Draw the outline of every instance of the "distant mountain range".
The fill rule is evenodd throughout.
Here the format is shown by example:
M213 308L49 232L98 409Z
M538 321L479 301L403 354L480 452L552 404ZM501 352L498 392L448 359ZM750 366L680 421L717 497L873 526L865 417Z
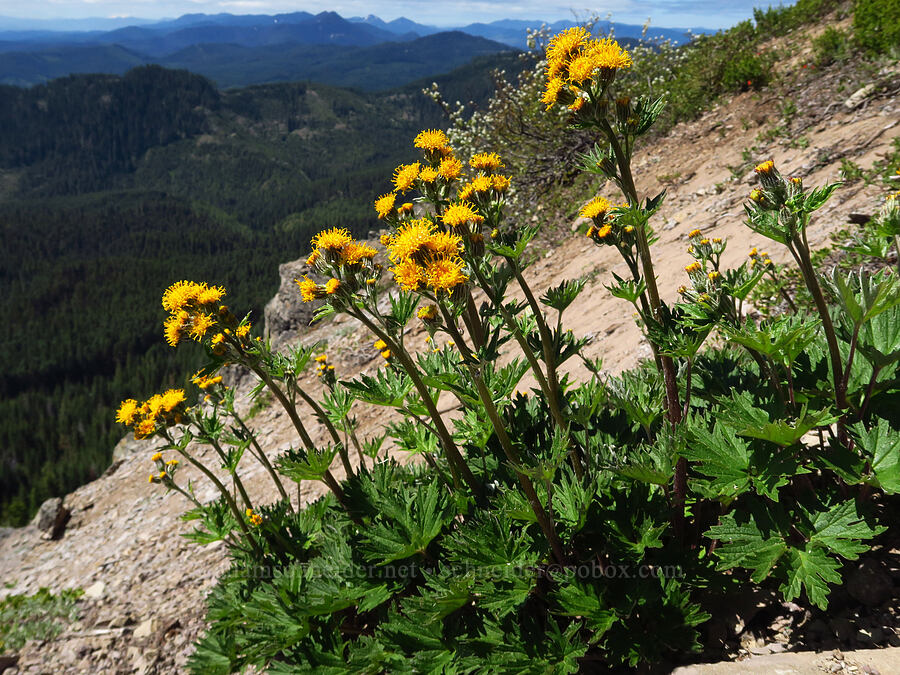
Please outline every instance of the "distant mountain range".
M193 14L156 22L104 20L98 23L74 22L69 30L56 30L62 22L28 22L0 17L0 84L29 86L70 74L87 73L121 74L136 65L153 64L185 69L207 76L222 87L297 80L315 81L373 91L402 85L415 79L445 73L482 55L526 48L526 29L540 27L540 21L502 20L486 24L476 23L451 30L420 24L403 17L387 22L375 16L344 18L334 12L299 12L273 15ZM597 31L612 32L621 39L640 39L644 27L602 21ZM646 37L684 42L690 37L685 29L651 28ZM569 20L548 25L554 33L577 24ZM108 29L84 30L94 24Z

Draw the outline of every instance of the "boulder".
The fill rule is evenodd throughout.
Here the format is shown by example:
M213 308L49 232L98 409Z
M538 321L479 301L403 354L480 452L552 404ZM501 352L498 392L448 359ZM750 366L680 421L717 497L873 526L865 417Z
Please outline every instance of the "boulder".
M321 302L304 303L301 298L299 289L293 280L311 274L311 268L306 263L304 258L279 265L279 273L281 281L278 292L267 304L264 311L265 332L276 349L297 336L299 332L308 326L316 309L320 306Z
M64 506L62 497L55 497L47 500L41 505L32 523L39 531L43 533L50 539L59 539L63 533L71 515L70 510Z

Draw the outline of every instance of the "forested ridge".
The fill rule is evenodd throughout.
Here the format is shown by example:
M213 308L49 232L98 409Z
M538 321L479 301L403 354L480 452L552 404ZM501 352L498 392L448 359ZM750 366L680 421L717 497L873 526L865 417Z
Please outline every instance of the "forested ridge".
M261 323L263 306L278 288L277 264L304 254L311 235L324 227L341 226L362 236L377 223L371 201L386 190L385 176L404 159L410 138L421 128L442 125L441 111L420 92L423 82L378 96L309 83L263 85L222 92L198 75L148 65L121 76L71 76L29 89L2 87L0 97L0 307L10 320L0 352L0 524L23 524L46 497L63 494L104 472L121 431L114 424L114 410L122 398L146 396L174 382L171 373L183 372L193 360L191 350L170 350L162 339L161 292L183 276L227 286L232 307L252 310L254 323ZM485 58L440 79L443 89L459 100L483 100L492 92L491 67L520 68L512 54L494 59Z

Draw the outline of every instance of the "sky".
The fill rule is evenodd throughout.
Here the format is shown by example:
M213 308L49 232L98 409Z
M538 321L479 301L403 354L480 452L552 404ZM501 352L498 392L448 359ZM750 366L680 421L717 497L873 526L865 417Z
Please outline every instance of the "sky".
M605 19L608 13L614 22L642 24L649 18L656 27L688 27L725 28L752 16L753 8L781 4L781 0L597 0L587 9L561 0L513 0L506 2L491 0L335 0L311 2L304 0L0 0L0 16L48 20L123 17L135 17L151 19L174 18L189 13L271 14L303 10L313 13L330 10L346 17L374 14L387 21L402 16L421 23L443 26L462 26L476 21L485 22L506 18L549 21L583 19L595 14Z

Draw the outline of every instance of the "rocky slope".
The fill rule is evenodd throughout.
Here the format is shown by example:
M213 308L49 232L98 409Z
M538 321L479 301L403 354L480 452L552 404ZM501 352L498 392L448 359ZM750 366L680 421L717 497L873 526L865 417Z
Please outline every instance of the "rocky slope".
M227 565L223 546L198 547L179 536L191 528L177 518L187 507L183 499L147 482L153 443L125 440L116 449L115 461L104 476L63 498L69 514L63 528L52 508L41 525L57 522L57 537L33 525L0 533L0 598L11 593L32 593L41 587L86 589L80 604L81 618L54 639L27 643L11 673L169 673L182 671L192 642L203 629L204 596ZM787 262L788 254L741 225L754 162L772 158L784 174L802 176L810 186L838 179L842 158L869 169L890 150L891 141L900 135L900 68L880 72L869 83L838 69L811 76L800 72L810 55L799 50L781 64L784 74L799 73L787 91L740 94L692 123L679 125L665 138L640 152L637 161L638 191L655 194L665 185L669 196L656 221L660 241L653 248L662 295L674 301L677 286L685 282L687 233L697 227L709 235L729 238L725 263L738 265L752 246L767 248L776 261ZM610 373L629 367L650 354L625 303L610 297L604 287L612 272L625 273L613 249L596 247L575 233L545 253L527 272L537 291L568 278L586 277L589 286L568 313L567 328L592 338L586 355L601 358ZM299 262L282 266L283 290L267 309L267 322L278 343L326 341L329 356L342 378L380 367L380 357L371 347L372 337L346 316L309 329L289 295ZM872 212L883 189L860 181L844 186L820 213L809 233L813 245L825 242L830 232L847 224L849 213ZM266 452L274 457L293 441L288 419L275 407L267 407L251 419ZM246 481L254 499L272 500L275 491L265 473L249 464ZM384 422L383 410L355 408L364 430ZM882 616L896 620L897 566L891 566L893 587ZM880 628L880 646L900 645L895 622ZM796 102L798 112L788 120L779 110L786 95ZM322 493L319 485L304 485L300 497L305 501ZM213 498L213 488L198 480L200 499ZM424 346L424 333L411 329L411 343ZM583 366L571 361L573 377L585 377ZM888 654L900 673L900 649ZM311 373L306 384L313 393L319 388ZM246 392L252 384L247 378L237 385ZM741 155L744 148L753 148L749 161ZM318 428L316 441L324 440L324 429ZM824 632L836 632L835 626L824 625ZM748 642L743 655L754 652ZM449 400L443 408L452 415Z

